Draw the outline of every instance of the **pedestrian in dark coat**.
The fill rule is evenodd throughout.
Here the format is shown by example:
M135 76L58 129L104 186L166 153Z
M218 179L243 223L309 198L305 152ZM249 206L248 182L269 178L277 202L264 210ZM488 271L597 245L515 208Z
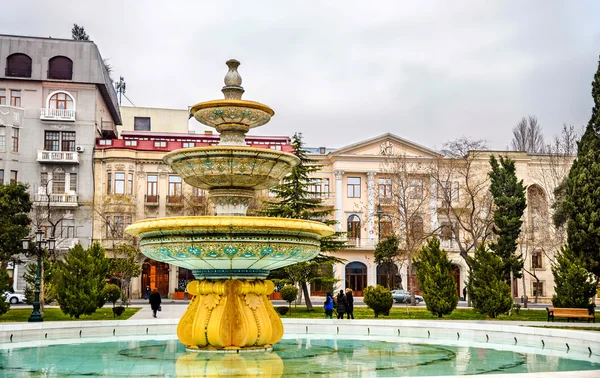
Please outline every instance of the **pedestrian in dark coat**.
M339 319L343 319L344 317L344 313L345 313L347 309L347 304L343 289L342 291L341 289L337 297L337 312L338 314L337 318Z
M347 318L350 319L354 319L353 310L353 299L352 290L351 288L347 288L345 298L346 296L346 306Z
M149 300L151 308L153 312L153 317L156 318L157 316L157 311L159 310L161 303L161 297L157 290L155 288L151 293L149 297Z

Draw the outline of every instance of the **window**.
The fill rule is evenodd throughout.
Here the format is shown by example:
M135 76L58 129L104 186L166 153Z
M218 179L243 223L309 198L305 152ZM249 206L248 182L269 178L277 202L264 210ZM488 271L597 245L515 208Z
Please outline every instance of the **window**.
M137 146L137 140L125 140L125 146ZM102 140L101 141L102 143Z
M166 141L155 141L154 143L154 147L163 148L165 148L167 145Z
M323 180L323 186L322 197L325 198L329 198L330 185L329 180L330 179L326 178L324 179Z
M99 141L99 145L104 146L108 146L112 145L112 140L106 139L100 139Z
M183 143L182 147L185 148L191 148L195 147L195 143L191 142L183 142Z
M74 105L72 97L68 94L63 92L59 92L50 97L49 102L49 108L59 110L74 110Z
M308 190L311 194L312 199L313 198L320 198L321 192L321 180L319 179L312 179L310 182Z
M423 219L419 216L415 216L410 222L410 235L413 241L418 242L422 240L424 232L424 228Z
M11 170L10 173L10 183L12 184L17 183L17 179L18 173L17 171Z
M70 173L69 176L69 190L75 192L77 192L77 173Z
M41 172L40 177L40 188L43 188L43 192L44 194L49 192L48 183L48 173L46 172Z
M66 191L65 173L63 172L53 172L52 177L52 193L59 194L65 193Z
M441 184L441 190L440 194L442 202L442 206L447 207L450 205L450 202L454 202L459 200L459 182L446 182Z
M393 224L391 219L389 216L385 216L381 218L380 217L380 221L379 228L382 234L378 237L381 239L389 237L394 235L393 228Z
M6 134L6 129L4 126L0 126L0 151L2 151L6 150L6 139L5 132Z
M543 265L543 254L539 251L534 251L532 254L531 264L531 268L534 269L542 269Z
M422 199L423 197L423 180L419 179L411 179L410 182L410 198L413 199Z
M197 199L204 196L204 191L202 189L195 187L193 187L192 192L193 197L197 197L195 198Z
M169 189L168 193L169 197L180 197L182 192L182 184L181 177L177 176L169 176Z
M156 197L158 193L157 194L158 180L158 176L156 175L148 175L147 178L147 194L148 200L150 203L149 198L152 197Z
M280 145L272 145L268 148L275 150L281 151L282 150L282 146Z
M392 188L392 183L390 178L379 178L378 180L379 194L380 198L391 198Z
M134 117L134 130L139 131L151 131L151 118L149 117Z
M0 185L4 184L4 170L2 169L0 169Z
M542 281L538 282L536 281L532 281L532 295L535 296L544 296L544 282Z
M31 77L32 69L32 59L28 55L20 53L16 53L7 57L5 76L12 77Z
M114 193L117 194L125 194L125 173L120 172L116 172L114 176L114 182L115 180L114 189Z
M0 105L6 105L7 103L7 96L6 89L0 89Z
M112 173L108 173L107 176L107 194L111 194L112 192Z
M21 91L19 90L12 90L10 91L11 95L10 105L14 107L21 107Z
M108 216L107 219L107 228L106 230L108 238L122 238L124 234L124 230L127 226L131 224L132 220L132 216Z
M348 232L348 237L351 239L360 239L360 218L356 215L351 215L348 219L348 224L347 228Z
M76 148L75 143L75 132L62 132L62 151L67 151L74 152Z
M71 80L72 78L73 62L69 58L62 56L57 56L50 59L49 61L48 78L50 79L67 80Z
M127 194L132 195L133 193L133 173L128 173Z
M360 198L361 181L359 177L348 177L347 182L347 197L350 198Z
M45 138L44 149L47 151L59 151L60 132L56 131L45 131Z
M447 224L442 224L441 228L440 235L442 241L452 241L453 237L453 233L452 230L451 225L446 223Z

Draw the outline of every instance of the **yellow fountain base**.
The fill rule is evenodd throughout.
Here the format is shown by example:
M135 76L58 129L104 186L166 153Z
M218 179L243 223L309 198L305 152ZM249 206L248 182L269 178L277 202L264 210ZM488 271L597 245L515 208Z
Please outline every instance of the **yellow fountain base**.
M271 302L267 297L274 289L273 281L266 280L253 280L229 279L227 280L212 280L192 281L187 286L187 291L194 296L186 311L180 320L177 330L178 339L185 345L189 351L230 353L272 351L272 345L280 341L283 335L283 325Z

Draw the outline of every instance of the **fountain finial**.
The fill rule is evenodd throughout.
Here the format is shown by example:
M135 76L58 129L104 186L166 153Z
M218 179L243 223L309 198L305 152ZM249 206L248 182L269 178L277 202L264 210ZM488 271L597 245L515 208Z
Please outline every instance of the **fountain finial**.
M244 91L243 87L241 87L242 81L241 75L238 73L237 69L240 64L240 62L234 59L230 59L225 63L230 68L224 79L225 85L222 89L223 94L225 95L225 99L241 99L242 95Z

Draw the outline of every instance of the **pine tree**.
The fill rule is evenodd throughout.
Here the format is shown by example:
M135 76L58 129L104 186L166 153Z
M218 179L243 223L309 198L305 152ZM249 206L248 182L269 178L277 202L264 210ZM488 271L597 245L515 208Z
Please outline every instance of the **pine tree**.
M563 200L557 207L567 220L567 243L574 256L581 258L584 262L587 269L600 279L600 138L599 134L600 130L600 62L592 84L592 95L594 103L590 120L578 144L578 150L577 157L572 166L567 179L565 194Z
M555 307L578 308L584 308L593 309L594 305L592 299L596 293L596 285L593 279L593 274L587 271L583 259L574 255L572 251L567 247L563 247L562 251L556 255L556 264L553 264L551 268L555 284L555 293L552 298L552 303Z
M427 309L433 314L440 318L444 315L449 314L455 309L458 303L457 288L452 276L452 263L448 258L446 251L440 249L440 243L438 238L432 236L420 250L414 264Z
M22 239L28 236L31 220L28 214L31 210L32 206L29 195L27 186L20 183L14 184L0 185L0 266L5 267L8 262L15 259L15 256L22 253Z
M510 274L512 270L514 278L520 278L522 269L524 264L522 254L516 255L517 241L521 231L523 213L526 207L525 188L522 180L517 180L514 160L507 158L500 157L500 165L495 157L491 155L490 160L491 169L489 176L491 181L490 188L495 206L493 232L497 236L496 241L490 244L490 248L502 259L503 264L502 271L505 282L510 282Z
M489 316L494 319L500 314L508 312L511 308L512 304L512 300L508 284L504 282L503 265L502 259L488 249L482 243L475 251L474 257L469 257L469 261L471 268L471 273L467 283L467 289L471 297L473 307L476 311Z
M43 267L42 272L43 277L42 281L45 283L39 288L44 292L40 296L40 302L42 305L51 303L56 300L56 286L54 281L56 270L56 264L49 260L48 256L44 256L42 260ZM26 286L25 293L26 300L28 304L32 304L34 300L35 283L37 272L37 262L35 261L26 265L26 269L23 275L23 278L27 284Z
M91 314L105 303L105 299L102 295L109 269L109 259L104 258L104 249L97 243L95 243L86 250L79 244L69 250L63 261L58 262L57 293L58 302L63 313L79 318L82 315L87 315Z
M308 158L301 132L293 135L291 146L294 148L294 155L300 159L300 163L291 170L290 174L285 177L280 184L270 190L275 196L276 200L264 200L263 208L259 213L263 216L302 219L320 221L328 225L334 225L337 221L327 218L336 210L325 207L321 198L315 198L314 194L308 190L313 179L311 174L320 170L320 166L312 159ZM308 288L308 283L318 276L320 264L329 264L342 261L330 255L321 253L310 262L311 269L304 270L311 272L300 280L308 311L312 310ZM334 235L321 239L321 252L337 251L346 248L345 242L340 240L341 233L335 233ZM294 269L293 266L286 269Z
M85 31L84 27L76 24L75 23L71 31L73 40L81 40L88 41L89 37Z

